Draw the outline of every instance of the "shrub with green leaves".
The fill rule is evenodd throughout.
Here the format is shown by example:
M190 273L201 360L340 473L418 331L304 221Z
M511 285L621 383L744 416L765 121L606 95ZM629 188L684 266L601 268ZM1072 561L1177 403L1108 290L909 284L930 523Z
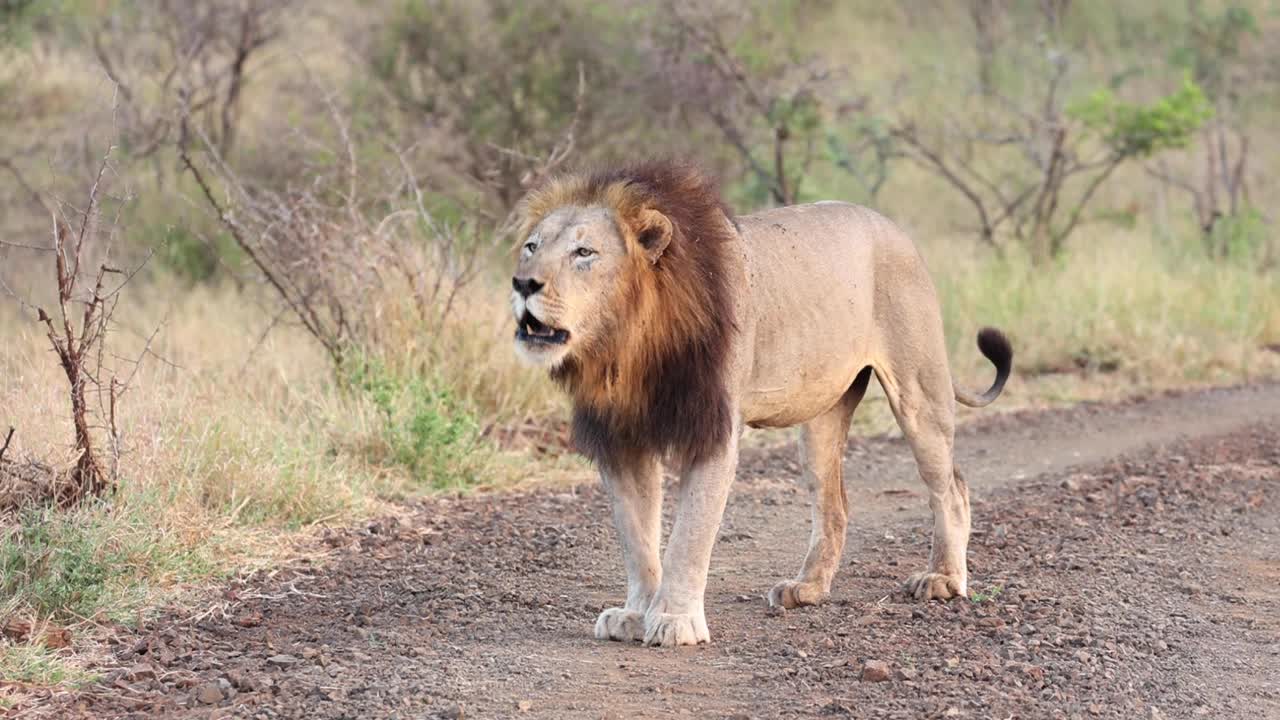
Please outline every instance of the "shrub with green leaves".
M1146 157L1165 149L1186 147L1194 135L1213 114L1213 109L1198 84L1188 74L1181 88L1149 105L1128 103L1117 99L1110 89L1099 90L1067 109L1069 114L1100 135L1118 158Z
M428 377L403 377L391 371L380 361L365 356L348 363L345 380L348 386L360 394L376 408L381 423L380 432L385 448L384 460L406 469L416 482L431 489L457 489L473 485L490 458L489 448L481 439L481 427L474 411L464 403L443 383Z

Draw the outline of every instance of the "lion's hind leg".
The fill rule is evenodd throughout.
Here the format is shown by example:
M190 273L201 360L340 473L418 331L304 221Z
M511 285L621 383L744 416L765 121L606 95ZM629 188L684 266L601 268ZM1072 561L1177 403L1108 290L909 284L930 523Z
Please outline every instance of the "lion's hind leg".
M941 363L903 363L906 368L877 368L876 372L898 422L913 451L921 477L927 485L934 524L928 570L910 575L904 586L906 592L919 601L967 596L967 546L970 529L970 506L967 485L953 467L954 427L954 398L950 375L943 351Z
M847 523L847 499L842 476L843 456L851 417L866 391L871 373L871 368L865 368L836 406L803 426L801 446L804 475L812 494L812 527L810 543L801 571L795 579L780 582L771 589L768 598L770 606L788 608L817 604L826 599L844 547Z

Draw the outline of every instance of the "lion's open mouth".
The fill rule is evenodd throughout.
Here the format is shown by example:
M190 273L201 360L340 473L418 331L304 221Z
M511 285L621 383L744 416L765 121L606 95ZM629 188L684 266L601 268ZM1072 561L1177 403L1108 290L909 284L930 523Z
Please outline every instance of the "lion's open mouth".
M526 310L520 321L516 331L516 338L523 342L556 345L567 343L569 336L568 331L551 327L538 320L532 313Z

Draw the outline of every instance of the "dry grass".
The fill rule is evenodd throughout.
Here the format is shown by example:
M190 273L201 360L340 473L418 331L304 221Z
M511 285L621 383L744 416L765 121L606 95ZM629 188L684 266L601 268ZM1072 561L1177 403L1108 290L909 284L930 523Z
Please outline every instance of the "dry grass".
M148 362L121 404L124 445L119 492L110 502L63 514L38 513L9 522L0 538L0 558L26 569L7 578L4 591L22 613L73 620L100 612L123 615L152 603L153 593L218 575L262 566L290 553L293 538L320 524L343 524L394 510L388 502L431 491L402 466L386 461L388 440L379 410L367 397L341 389L322 351L298 329L277 326L259 342L273 315L247 295L227 288L184 288L160 282L127 296L119 316L128 318L128 328L114 338L119 353L143 341L144 328L163 325L153 348L162 359ZM66 458L71 438L63 380L37 326L8 312L0 315L0 331L7 340L0 354L0 425L17 427L10 457ZM457 337L458 352L436 351L434 357L447 361L432 369L458 383L466 407L487 407L486 418L512 418L549 410L550 388L523 391L539 380L513 368L506 333L500 333L494 302L481 315L489 325ZM474 485L491 487L538 478L538 466L489 449ZM406 372L427 367L410 336L397 346ZM582 472L580 462L550 460L542 465L551 477ZM36 561L51 547L73 548L55 556L72 565Z

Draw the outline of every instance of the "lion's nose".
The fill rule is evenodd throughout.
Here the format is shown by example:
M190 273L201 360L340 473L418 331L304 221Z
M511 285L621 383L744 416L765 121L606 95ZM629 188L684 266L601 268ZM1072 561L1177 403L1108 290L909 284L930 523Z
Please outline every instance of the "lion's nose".
M513 277L512 286L523 298L527 298L531 295L536 293L544 287L544 283L538 281L532 278L527 278Z

